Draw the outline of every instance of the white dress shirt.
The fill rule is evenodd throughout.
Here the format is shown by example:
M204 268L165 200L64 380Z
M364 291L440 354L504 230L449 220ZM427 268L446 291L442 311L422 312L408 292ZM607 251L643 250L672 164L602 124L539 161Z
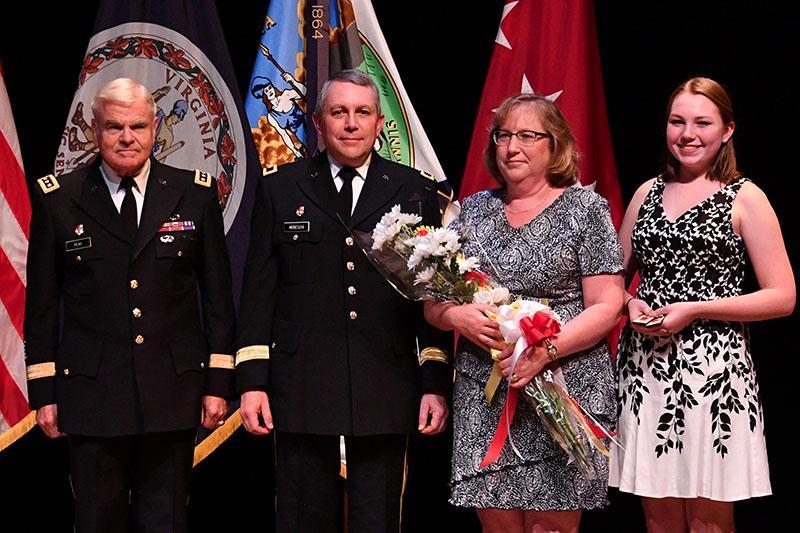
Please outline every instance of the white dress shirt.
M352 183L353 200L351 210L351 216L354 211L363 188L371 159L371 154L362 165L356 168L357 175L353 178ZM331 171L337 191L340 191L343 185L343 179L338 175L343 166L332 158L330 154L327 155Z
M103 178L111 195L112 200L118 212L121 212L121 208L125 195L125 189L121 187L121 177L103 161L100 167ZM150 170L150 160L148 159L142 167L138 174L133 176L134 182L133 192L137 210L137 224L140 220L143 207L144 197Z

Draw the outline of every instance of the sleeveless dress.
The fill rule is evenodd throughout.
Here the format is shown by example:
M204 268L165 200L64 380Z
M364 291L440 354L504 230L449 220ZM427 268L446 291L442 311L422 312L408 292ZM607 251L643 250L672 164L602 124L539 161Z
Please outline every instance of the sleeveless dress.
M596 451L593 460L597 476L592 480L584 479L546 430L529 404L520 398L510 434L523 458L517 457L507 441L497 461L481 470L479 466L489 447L507 395L508 383L503 379L490 406L485 403L483 389L493 367L489 354L462 336L458 341L453 404L454 433L450 503L464 507L541 510L568 510L596 508L606 506L608 461ZM503 211L502 190L482 191L465 199L458 219L451 226L465 239L464 254L479 258L481 268L509 290L513 300L518 296L529 299L548 298L549 304L565 323L584 310L581 276L622 272L622 253L606 201L594 192L573 186L568 188L528 224L513 229ZM604 342L562 359L561 367L572 397L607 427L613 427L616 411L615 391L616 382L608 345Z
M741 323L698 319L670 337L645 336L626 327L621 334L618 365L619 381L619 437L625 449L614 448L610 469L610 484L623 491L649 497L706 498L721 501L732 501L771 494L761 406L746 326ZM746 178L736 179L671 222L663 211L664 180L657 178L640 208L632 233L632 248L638 263L641 280L636 295L652 308L683 301L707 301L742 294L746 250L742 238L734 233L731 218L732 204Z

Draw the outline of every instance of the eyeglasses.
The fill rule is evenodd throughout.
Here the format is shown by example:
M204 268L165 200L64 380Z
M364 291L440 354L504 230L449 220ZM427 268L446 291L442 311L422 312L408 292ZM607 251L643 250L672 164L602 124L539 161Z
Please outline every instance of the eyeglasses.
M498 129L493 131L491 136L495 145L501 146L505 146L509 144L512 137L516 136L519 144L522 146L527 147L533 146L539 139L548 138L552 138L552 135L548 133L530 130L524 130L517 132L512 132Z

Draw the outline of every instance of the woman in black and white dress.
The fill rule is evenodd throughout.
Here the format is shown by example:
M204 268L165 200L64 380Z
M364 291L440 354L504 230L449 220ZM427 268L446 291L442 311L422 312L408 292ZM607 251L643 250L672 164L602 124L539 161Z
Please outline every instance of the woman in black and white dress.
M649 531L733 531L733 501L771 494L761 407L745 323L791 314L795 301L794 280L776 216L764 193L737 170L733 141L734 124L730 97L718 83L706 78L694 78L680 85L670 98L666 134L669 157L667 172L643 184L631 200L620 233L629 280L638 271L641 279L635 295L626 298L630 322L622 334L618 364L620 413L619 436L624 449L614 449L609 484L642 497ZM742 294L746 255L750 259L759 284L757 292Z

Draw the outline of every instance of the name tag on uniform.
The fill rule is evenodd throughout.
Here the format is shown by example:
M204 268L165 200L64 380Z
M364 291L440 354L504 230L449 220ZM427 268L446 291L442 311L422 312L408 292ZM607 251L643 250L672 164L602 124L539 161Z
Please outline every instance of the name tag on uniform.
M284 222L284 233L289 233L310 232L310 221L298 221L296 222Z
M70 240L65 242L65 247L67 252L69 252L87 248L91 247L92 245L91 237L85 237L85 238Z

